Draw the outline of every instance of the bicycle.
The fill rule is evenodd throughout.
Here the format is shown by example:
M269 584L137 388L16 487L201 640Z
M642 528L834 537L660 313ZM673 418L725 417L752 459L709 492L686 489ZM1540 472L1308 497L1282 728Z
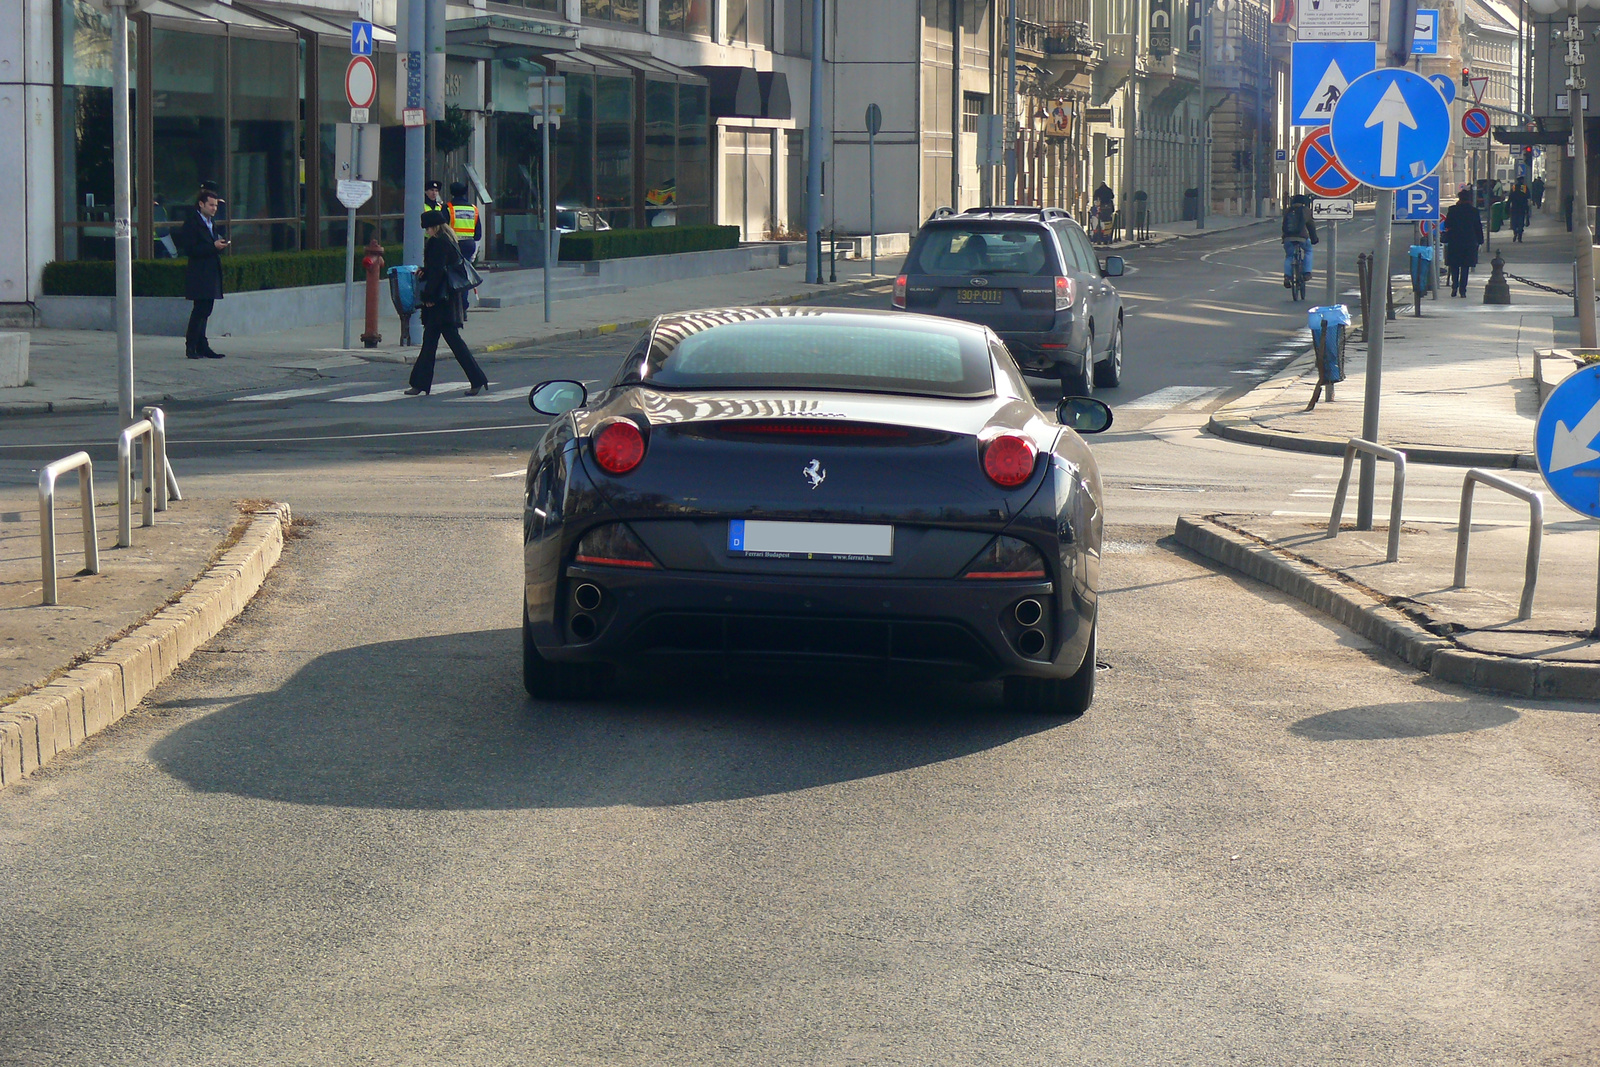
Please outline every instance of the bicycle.
M1306 276L1305 265L1307 245L1297 240L1294 244L1292 264L1291 281L1291 301L1296 302L1306 299Z

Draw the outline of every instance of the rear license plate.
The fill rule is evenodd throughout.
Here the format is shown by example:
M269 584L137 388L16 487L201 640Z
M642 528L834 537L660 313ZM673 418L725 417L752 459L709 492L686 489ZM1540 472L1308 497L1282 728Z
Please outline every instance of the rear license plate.
M1002 302L1004 289L984 289L962 288L957 290L957 303L966 303L998 304Z
M890 561L893 555L893 526L875 525L747 520L730 520L727 548L731 554L747 557L841 561Z

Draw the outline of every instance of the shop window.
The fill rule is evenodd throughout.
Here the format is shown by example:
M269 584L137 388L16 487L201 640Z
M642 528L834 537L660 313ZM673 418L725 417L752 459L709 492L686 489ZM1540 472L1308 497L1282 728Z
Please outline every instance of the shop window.
M648 80L645 87L644 114L644 156L641 162L645 201L645 221L648 226L676 224L677 200L675 156L677 117L677 85L673 82Z
M711 0L660 0L659 23L661 29L708 37L711 33Z
M153 193L157 243L170 253L176 252L164 238L181 222L202 181L215 181L224 191L227 100L228 38L220 33L197 33L157 27L151 33L151 117ZM235 217L235 205L230 203L223 208L226 220Z
M677 224L682 225L701 225L710 222L709 200L710 190L709 172L710 158L708 102L708 87L701 85L679 85L679 105L677 159Z
M583 18L626 23L632 25L642 25L642 0L582 0L581 13Z
M592 147L593 126L595 118L595 76L565 73L566 105L561 127L552 132L553 189L557 207L595 207L595 190Z
M236 225L230 236L237 252L296 250L299 246L299 218L296 129L299 106L298 40L266 40L234 35L231 39L231 128L229 136L230 190L229 217L234 220L271 219L284 220L276 224L246 227Z
M64 260L114 258L112 120L110 19L84 0L64 0L62 12L61 60L62 90L59 106L61 164L60 183L62 229L59 240L59 255ZM134 25L129 24L130 88L136 88L138 38ZM137 92L130 92L130 115L135 107Z
M564 3L560 0L496 0L496 2L527 9L560 13L564 11Z
M726 0L725 17L725 30L728 43L755 48L771 48L771 7L773 0Z
M610 225L618 229L633 226L633 78L600 76L598 80L595 114L595 207L599 208Z

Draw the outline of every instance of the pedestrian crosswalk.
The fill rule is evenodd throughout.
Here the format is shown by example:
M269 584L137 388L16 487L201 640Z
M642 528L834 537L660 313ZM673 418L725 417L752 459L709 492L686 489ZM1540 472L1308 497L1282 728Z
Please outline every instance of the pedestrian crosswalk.
M373 389L378 383L368 381L339 383L279 390L229 398L235 403L267 403L314 399L343 404L361 404L382 403L413 399L406 395L406 387ZM476 397L446 396L448 402L491 403L526 397L526 387L507 386L502 390L497 383L491 381L489 392ZM469 387L468 382L437 382L430 392L434 398L443 394L464 393ZM345 392L341 397L330 394Z
M1202 407L1223 394L1225 387L1183 386L1169 386L1141 396L1117 406L1119 410L1164 410L1183 409L1194 410Z
M1453 524L1459 522L1460 472L1446 468L1412 467L1402 506L1403 520L1409 522ZM1312 476L1314 484L1291 490L1290 507L1272 510L1271 517L1312 519L1324 523L1328 522L1340 475L1336 473L1319 473ZM1475 497L1472 519L1473 526L1527 526L1529 505L1519 499L1494 493L1479 493ZM1376 510L1380 522L1387 523L1392 483L1381 472L1376 487ZM1357 483L1353 472L1344 507L1344 522L1353 522L1356 512ZM1544 488L1538 476L1530 472L1505 472L1514 481L1536 490Z

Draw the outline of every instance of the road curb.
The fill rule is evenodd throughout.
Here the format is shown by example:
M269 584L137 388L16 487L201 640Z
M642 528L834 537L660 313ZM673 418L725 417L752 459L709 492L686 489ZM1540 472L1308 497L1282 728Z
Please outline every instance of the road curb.
M588 339L620 331L628 331L646 328L656 316L647 318L572 329L535 337L509 340L484 346L481 350L484 354L506 352L542 345ZM891 280L886 275L870 279L843 283L832 283L823 288L813 289L799 294L769 298L737 306L784 306L804 303L821 295L847 294L864 290ZM356 357L369 362L380 363L407 364L413 362L413 358L398 354L377 354L353 353Z
M1295 555L1268 546L1213 517L1182 517L1178 520L1174 534L1179 543L1205 557L1288 594L1331 617L1353 631L1437 679L1514 696L1555 699L1600 699L1600 665L1562 663L1483 653L1465 649L1431 631L1372 592L1330 570Z
M1228 440L1282 450L1333 456L1343 456L1347 440L1316 435L1286 433L1263 428L1250 415L1267 401L1260 394L1270 391L1275 395L1296 384L1299 378L1290 374L1299 361L1308 357L1308 353L1297 357L1274 378L1256 387L1244 396L1217 409L1208 419L1206 430L1213 435ZM1422 445L1409 445L1400 448L1410 462L1450 466L1538 470L1536 458L1533 454L1506 450L1461 450Z
M0 789L5 789L122 718L246 607L280 557L291 512L288 504L276 504L253 513L239 541L224 551L187 590L136 627L54 681L0 708Z

